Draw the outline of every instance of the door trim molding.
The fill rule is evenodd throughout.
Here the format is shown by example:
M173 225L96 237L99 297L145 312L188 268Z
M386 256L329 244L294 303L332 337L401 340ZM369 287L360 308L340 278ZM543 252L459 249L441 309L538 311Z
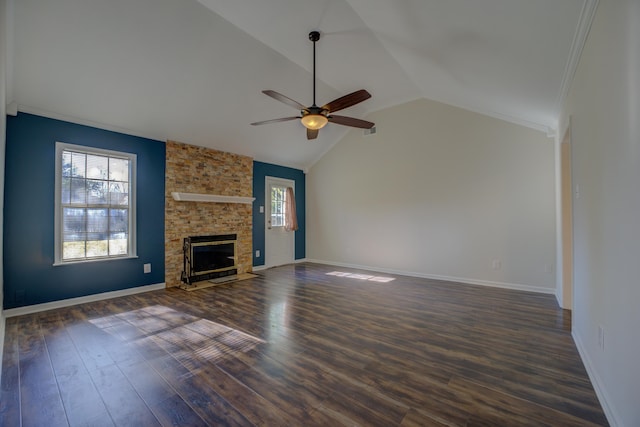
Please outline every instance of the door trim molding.
M267 175L265 175L265 219L264 223L265 231L264 260L264 268L269 268L277 266L268 262L269 254L269 233L270 231L269 224L271 209L270 184L281 185L285 187L292 187L295 195L296 190L295 185L295 180ZM292 256L290 263L295 262L295 232L292 232L291 237L292 243Z

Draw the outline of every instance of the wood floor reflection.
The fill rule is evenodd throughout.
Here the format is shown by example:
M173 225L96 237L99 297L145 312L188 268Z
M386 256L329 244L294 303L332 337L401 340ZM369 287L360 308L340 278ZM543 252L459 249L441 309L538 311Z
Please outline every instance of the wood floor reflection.
M143 426L150 425L332 426L341 425L388 426L571 426L608 425L571 337L569 314L558 308L554 296L333 268L309 263L264 270L252 279L193 292L169 289L7 319L3 361L0 424L7 426Z

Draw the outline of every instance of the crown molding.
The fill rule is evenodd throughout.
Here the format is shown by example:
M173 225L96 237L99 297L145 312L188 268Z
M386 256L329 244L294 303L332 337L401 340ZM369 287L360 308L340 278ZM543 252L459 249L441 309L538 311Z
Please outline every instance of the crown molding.
M556 102L555 108L557 115L561 114L564 103L567 97L585 44L600 0L585 0L581 12L572 43L568 59L566 64Z

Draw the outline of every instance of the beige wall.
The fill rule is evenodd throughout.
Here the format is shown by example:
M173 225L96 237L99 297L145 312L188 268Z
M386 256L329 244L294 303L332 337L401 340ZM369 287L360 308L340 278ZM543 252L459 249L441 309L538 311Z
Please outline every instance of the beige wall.
M428 100L419 100L370 115L367 119L376 122L378 134L364 137L361 131L353 130L310 169L307 179L307 258L408 273L428 277L438 277L554 293L555 233L554 142L543 133L482 115ZM498 260L499 268L494 270L494 260Z
M565 106L561 128L565 129L571 116L573 185L578 187L578 196L574 196L574 250L573 335L611 424L622 426L640 426L640 420L640 294L640 4L639 0L600 0L596 14ZM599 327L604 331L604 340L599 340Z
M252 204L211 203L174 201L171 192L182 192L247 197L252 197L253 160L248 157L171 141L166 143L166 194L165 217L165 280L168 287L180 285L180 276L183 269L183 238L190 236L236 233L238 235L237 254L238 273L251 272L252 258Z

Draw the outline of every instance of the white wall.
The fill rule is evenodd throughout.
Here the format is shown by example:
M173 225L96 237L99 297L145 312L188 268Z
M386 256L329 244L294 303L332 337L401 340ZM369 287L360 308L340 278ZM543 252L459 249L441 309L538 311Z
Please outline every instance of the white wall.
M0 23L2 23L0 33L0 383L1 383L3 352L5 321L3 309L3 220L4 188L5 153L6 131L6 107L7 99L6 92L7 70L7 52L8 48L7 44L8 28L9 28L7 16L7 0L0 0Z
M377 123L378 134L364 137L360 130L353 130L312 167L307 177L307 259L402 272L418 276L448 278L473 283L498 285L554 293L555 231L554 141L540 132L440 103L423 99L372 114L366 118ZM492 269L494 258L500 261L500 269Z
M573 148L573 183L579 187L579 197L574 199L574 308L573 335L612 425L640 426L640 121L640 0L601 0L579 64L565 108L562 122L567 123L570 116ZM604 329L604 349L599 345L598 326Z

